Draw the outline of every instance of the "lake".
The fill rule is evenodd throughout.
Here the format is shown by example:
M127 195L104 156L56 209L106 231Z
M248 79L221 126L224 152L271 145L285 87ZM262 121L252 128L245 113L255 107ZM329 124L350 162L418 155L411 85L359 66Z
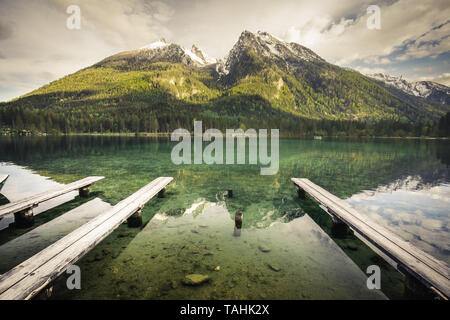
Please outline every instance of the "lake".
M75 192L36 208L36 225L31 229L19 230L10 225L14 218L6 217L0 221L0 274L6 271L126 197L159 176L174 176L165 198L151 200L143 210L144 224L142 228L130 229L125 225L121 226L77 263L82 272L82 289L69 291L65 285L66 275L56 282L54 299L371 299L402 298L403 276L358 238L334 239L330 231L331 219L310 199L299 201L290 177L305 177L346 201L363 214L437 258L449 263L450 141L436 140L390 139L333 139L311 140L280 139L280 170L273 176L260 176L260 165L176 165L171 162L171 151L175 143L162 138L89 136L70 136L66 137L0 137L0 174L11 174L1 193L11 201L92 175L101 175L107 177L94 185L89 199L80 199ZM366 284L366 267L375 264L382 268L382 290L368 290ZM184 275L193 273L209 275L209 282L196 288L183 283ZM243 226L240 237L233 236L234 214L238 209L244 213ZM226 196L229 188L233 188L233 199Z

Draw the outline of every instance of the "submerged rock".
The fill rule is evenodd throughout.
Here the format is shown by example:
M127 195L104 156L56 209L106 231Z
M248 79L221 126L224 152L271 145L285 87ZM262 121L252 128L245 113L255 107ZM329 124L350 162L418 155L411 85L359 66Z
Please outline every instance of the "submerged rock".
M268 267L272 270L276 272L282 271L281 270L281 268L276 265L272 264L268 264Z
M210 279L208 275L195 274L191 274L186 276L185 277L183 280L183 284L187 285L194 286L200 285L209 281Z
M259 245L259 250L265 253L272 251L270 250L272 249L268 247L263 245Z
M221 267L220 269L220 266L218 266L213 270L218 271L220 271Z

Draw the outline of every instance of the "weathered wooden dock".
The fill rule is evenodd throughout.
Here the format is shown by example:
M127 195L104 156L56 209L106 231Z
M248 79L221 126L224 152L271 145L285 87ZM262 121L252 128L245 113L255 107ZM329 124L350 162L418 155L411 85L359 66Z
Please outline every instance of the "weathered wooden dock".
M59 186L56 188L31 196L24 199L0 206L0 218L11 213L15 215L15 222L18 227L28 227L32 225L34 221L33 214L33 208L37 207L41 203L46 201L76 190L79 190L80 196L88 196L89 192L89 187L96 182L97 182L105 178L104 177L98 176L93 176L82 179L66 185Z
M373 245L384 254L393 260L397 265L398 270L405 274L407 284L418 283L427 288L442 298L448 299L450 295L450 274L448 265L444 262L437 259L419 249L402 239L385 228L375 223L366 217L362 215L344 201L307 179L292 178L293 183L297 186L299 197L304 198L306 192L325 208L333 218L333 222L337 224L344 224L356 232Z
M129 197L123 200L109 210L101 214L38 253L6 273L0 277L0 300L16 300L31 299L45 288L68 268L82 257L117 228L121 224L128 219L135 226L140 217L142 223L141 210L148 201L156 195L162 195L166 187L173 179L172 177L161 177L156 179Z

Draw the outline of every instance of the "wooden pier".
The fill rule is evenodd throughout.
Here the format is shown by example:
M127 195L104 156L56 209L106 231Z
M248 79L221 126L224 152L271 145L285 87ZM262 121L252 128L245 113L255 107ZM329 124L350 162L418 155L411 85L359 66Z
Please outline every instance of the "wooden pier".
M292 178L293 183L297 186L299 197L304 198L306 192L325 208L332 217L335 224L342 225L344 224L359 234L396 263L398 270L405 274L407 289L416 290L420 291L423 288L428 289L433 293L444 299L448 299L450 295L450 274L448 265L444 262L440 261L412 245L391 232L362 215L344 201L307 179Z
M81 258L101 241L114 231L117 227L128 219L132 219L134 226L140 216L142 222L141 210L148 201L156 195L162 195L166 187L173 179L172 177L161 177L156 179L129 197L123 200L113 207L67 235L1 276L0 279L0 300L16 300L31 299L48 286L70 266Z
M34 224L33 212L33 208L37 207L41 203L73 191L78 190L80 195L86 197L89 193L89 187L96 182L97 182L105 178L104 177L98 176L88 177L78 181L65 185L28 197L24 199L0 206L0 219L6 215L11 214L15 214L15 222L17 227L28 227Z

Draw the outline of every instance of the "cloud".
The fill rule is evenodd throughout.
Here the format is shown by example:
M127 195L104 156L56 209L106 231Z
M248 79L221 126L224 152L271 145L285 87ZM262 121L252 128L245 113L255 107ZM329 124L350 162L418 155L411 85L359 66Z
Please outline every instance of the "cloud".
M13 35L13 31L12 24L5 21L1 21L0 19L0 40L4 40L9 38Z
M128 0L108 1L107 9L103 0L75 1L53 0L34 2L19 0L1 0L0 5L0 44L1 50L0 69L4 75L0 81L0 85L3 89L0 100L10 99L12 94L23 94L80 69L91 65L108 56L121 51L136 49L163 36L170 38L171 34L167 26L173 15L173 9L165 3L158 1ZM66 26L66 21L69 16L65 11L70 4L78 4L81 9L81 30L69 30Z
M450 72L447 72L440 75L433 77L423 77L419 78L419 80L426 81L431 81L439 83L447 86L450 87Z
M380 73L387 74L388 72L386 69L377 67L373 68L367 67L355 67L355 70L365 75L372 74Z
M410 41L405 45L404 52L396 58L397 60L404 61L413 58L421 58L428 57L435 58L439 55L450 51L450 21L447 22L437 27L436 27L415 39Z
M46 72L53 75L53 80L93 64L104 58L117 52L139 48L163 37L170 41L189 47L194 43L205 50L212 57L223 58L235 43L243 30L257 31L262 29L288 41L294 41L311 48L328 61L346 66L389 71L393 67L417 58L430 59L449 50L449 26L450 6L447 0L420 1L416 0L339 0L324 0L318 1L294 0L229 0L225 1L217 0L122 0L118 1L90 0L45 0L39 1L17 0L0 0L0 70L4 73L19 73L29 75L13 82L24 91L38 87L51 80L41 75ZM67 7L73 4L81 7L81 30L70 30L66 29ZM366 9L371 4L380 5L382 30L368 30L366 24L368 15ZM0 87L11 88L11 83L0 82ZM429 63L435 66L442 63L437 59ZM448 64L440 72L450 72ZM412 69L411 65L404 64L404 70ZM0 101L6 96L0 92ZM428 74L419 73L418 78ZM23 81L22 86L16 81Z
M446 42L441 40L443 34L450 34L443 27L436 28L440 23L445 22L450 14L449 6L447 1L435 1L426 5L422 2L401 0L391 4L380 5L381 11L381 30L368 30L366 21L368 16L364 11L353 21L341 20L338 24L333 24L327 29L321 32L315 47L319 54L333 61L337 61L343 64L349 64L356 60L378 59L385 64L389 60L382 60L398 50L404 43L416 43L416 48L412 45L407 48L405 54L411 57L421 57L437 54L445 52ZM340 30L339 36L334 33L336 29Z

